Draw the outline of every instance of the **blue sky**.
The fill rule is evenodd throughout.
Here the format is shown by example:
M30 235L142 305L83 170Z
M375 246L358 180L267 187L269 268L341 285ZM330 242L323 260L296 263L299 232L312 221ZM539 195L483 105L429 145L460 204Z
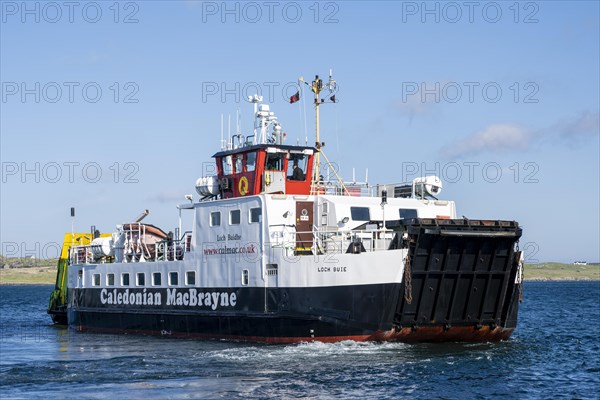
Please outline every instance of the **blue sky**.
M445 184L441 197L456 201L458 214L473 218L518 220L525 230L520 245L528 252L527 261L600 261L599 30L599 2L274 2L72 2L1 1L0 35L2 188L1 193L1 251L7 255L54 256L54 245L71 226L69 208L77 208L76 229L87 230L91 224L106 232L136 217L146 207L152 212L146 220L170 231L178 224L176 204L194 190L195 179L212 170L212 156L219 148L221 115L241 113L243 134L251 131L251 106L242 100L258 88L279 117L290 143L314 141L311 102L287 103L298 77L326 76L331 67L339 85L338 104L322 107L322 133L326 154L350 180L353 167L361 181L367 168L370 184L398 182L433 172L440 175Z

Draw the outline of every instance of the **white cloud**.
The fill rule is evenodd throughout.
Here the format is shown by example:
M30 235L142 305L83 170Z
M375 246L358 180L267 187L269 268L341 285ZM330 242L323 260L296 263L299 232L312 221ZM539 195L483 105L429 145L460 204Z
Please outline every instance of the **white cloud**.
M402 116L406 116L410 125L416 116L432 112L435 106L441 102L440 98L441 94L439 88L441 84L431 83L422 83L419 85L415 82L409 82L410 86L406 88L403 84L402 91L402 100L396 103L394 108L397 113ZM423 91L427 88L429 88L426 95ZM409 87L411 92L407 92ZM435 88L432 92L431 88Z
M580 138L588 136L596 136L600 134L600 112L595 112L585 111L576 118L571 120L564 121L557 124L557 129L561 139L569 141L577 140Z
M517 124L507 123L490 125L464 138L444 146L440 151L442 156L453 159L476 155L483 152L498 153L513 151L525 151L530 149L535 145L545 144L574 145L579 144L589 139L600 135L600 113L596 112L584 111L577 117L555 123L549 127L534 131Z
M520 125L512 124L493 124L463 139L447 145L441 149L441 154L449 158L459 158L484 152L501 152L528 149L534 139L534 135L528 130Z
M181 203L181 202L185 201L183 193L179 193L170 191L164 191L148 198L147 200L150 201L162 203L173 203L177 202Z

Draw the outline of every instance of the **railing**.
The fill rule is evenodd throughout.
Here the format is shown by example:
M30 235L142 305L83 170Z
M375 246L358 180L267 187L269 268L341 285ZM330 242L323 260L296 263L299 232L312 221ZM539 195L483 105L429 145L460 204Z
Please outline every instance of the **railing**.
M371 186L367 183L349 182L345 182L343 186L336 182L322 182L315 191L320 194L363 197L380 197L383 189L386 189L389 198L398 197L410 198L415 196L412 182L381 184Z
M329 230L315 228L311 231L296 231L294 226L281 225L281 230L275 230L271 232L270 243L271 248L282 248L289 252L297 252L297 240L298 236L304 235L309 237L307 245L310 245L310 249L313 254L330 254L371 252L388 250L393 239L397 232L387 229L382 229L374 225L373 229L355 230L340 230L336 228ZM153 256L148 258L137 258L123 251L126 246L119 251L123 252L120 258L123 262L131 263L138 262L174 261L183 260L185 253L191 252L191 232L184 233L180 239L176 240L167 239L157 242ZM114 263L119 257L117 253L120 249L115 249L115 256L95 257L91 245L71 246L69 258L71 264ZM306 248L302 248L303 254L306 252Z
M385 229L369 229L362 230L328 231L330 232L318 231L314 231L314 245L316 252L320 254L341 253L353 253L370 252L388 250L396 232Z
M186 231L179 240L166 239L156 243L154 260L158 261L166 261L183 260L184 253L191 251L191 231Z
M394 237L397 232L387 229L382 229L378 228L361 230L342 230L334 229L328 230L313 228L313 231L295 231L294 227L283 226L281 230L272 231L270 238L272 248L282 248L288 251L293 252L297 251L297 240L298 236L312 236L312 242L311 249L313 254L358 253L388 250ZM302 252L306 251L303 247Z
M138 237L130 237L121 249L114 247L114 256L95 256L92 250L93 245L72 246L69 251L69 261L71 265L78 264L105 263L112 263L121 258L123 262L141 262L168 261L183 260L184 254L191 251L191 231L187 231L178 239L167 239L157 242L150 257L140 257L142 249L147 249L140 241ZM120 256L118 252L122 253Z
M84 264L93 263L94 259L93 254L91 250L92 245L82 245L78 246L74 246L69 249L69 261L71 265L78 264Z

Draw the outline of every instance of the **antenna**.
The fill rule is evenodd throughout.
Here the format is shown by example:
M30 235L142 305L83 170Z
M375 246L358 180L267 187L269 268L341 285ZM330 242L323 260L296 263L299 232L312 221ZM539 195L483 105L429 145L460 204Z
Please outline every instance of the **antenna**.
M240 108L238 107L236 111L236 133L237 135L241 135L241 129L239 121L240 121Z
M254 108L253 132L254 139L253 140L253 144L256 144L261 142L256 140L259 138L257 136L257 130L258 108L258 103L262 101L264 97L257 95L259 94L255 94L255 95L246 97L248 102L253 104Z
M228 114L228 132L229 148L232 149L233 149L233 141L231 137L231 116L232 115Z
M225 150L224 133L224 122L223 115L221 112L221 150Z

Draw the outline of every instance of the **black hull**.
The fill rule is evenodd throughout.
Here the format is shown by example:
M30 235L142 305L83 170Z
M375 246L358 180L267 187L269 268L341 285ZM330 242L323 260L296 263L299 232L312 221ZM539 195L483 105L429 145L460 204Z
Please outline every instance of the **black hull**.
M334 308L329 309L305 307L301 310L293 306L286 311L263 312L242 310L222 312L177 310L171 309L126 310L83 307L69 310L69 324L77 330L107 333L121 333L203 339L218 339L270 343L292 343L316 341L333 342L344 340L367 341L431 342L442 341L494 342L508 339L515 328L518 305L518 293L512 296L511 313L505 324L474 324L469 321L452 325L433 323L402 327L397 324L394 304L399 304L402 285L371 285L358 287L298 289L284 291L291 302L296 294L317 303L331 299L330 291L344 292L349 295L334 296L338 301ZM273 290L266 296L272 298L281 297L282 290ZM244 305L239 308L250 309L252 305ZM368 299L369 306L360 306L366 303L364 299ZM244 292L239 292L238 298L244 297Z
M71 292L79 306L69 308L69 324L76 329L83 331L116 332L173 336L179 337L226 339L274 343L289 343L314 340L326 341L353 340L367 340L378 332L390 330L392 326L394 308L388 305L397 303L401 284L380 284L372 285L308 288L266 289L262 288L210 289L207 293L235 293L236 303L223 309L221 303L213 311L210 306L166 304L173 290L157 289L153 294L160 293L160 306L101 305L102 290L96 289ZM140 293L140 289L127 292L131 298ZM178 289L180 293L190 294L190 290Z

